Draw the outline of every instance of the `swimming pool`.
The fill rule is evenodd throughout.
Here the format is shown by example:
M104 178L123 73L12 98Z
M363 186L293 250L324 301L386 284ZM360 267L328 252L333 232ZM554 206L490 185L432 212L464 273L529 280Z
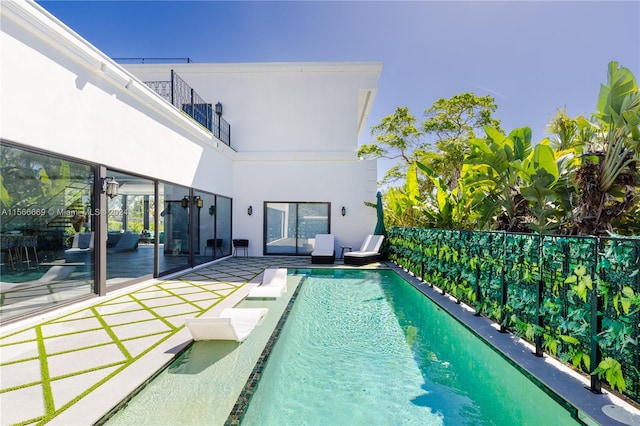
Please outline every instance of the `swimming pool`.
M560 425L579 424L566 409L462 325L392 271L305 269L290 272L289 284L296 281L293 277L306 276L297 298L273 348L248 406L244 408L243 425L301 424L316 425L357 424L418 424L423 425L460 424L549 424ZM246 380L245 370L257 359L246 352L265 345L269 337L262 332L240 345L223 342L197 342L136 397L126 409L116 415L108 424L176 424L223 424L226 419L214 413L216 406L224 405L221 399L238 398L238 380ZM287 300L250 301L269 305L271 316L267 318L264 330L274 329Z
M310 271L272 352L242 420L242 425L306 424L311 425L334 424L391 425L404 424L437 425L446 424L465 425L496 424L505 425L578 424L564 408L493 350L392 271L343 270L334 272Z

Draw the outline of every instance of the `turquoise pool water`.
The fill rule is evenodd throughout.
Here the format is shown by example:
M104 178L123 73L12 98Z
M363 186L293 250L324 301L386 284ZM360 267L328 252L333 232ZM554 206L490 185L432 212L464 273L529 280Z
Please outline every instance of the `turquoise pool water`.
M503 425L563 425L578 424L562 406L463 326L392 271L339 270L325 271L306 270L309 276L302 285L299 295L274 347L242 421L243 425Z

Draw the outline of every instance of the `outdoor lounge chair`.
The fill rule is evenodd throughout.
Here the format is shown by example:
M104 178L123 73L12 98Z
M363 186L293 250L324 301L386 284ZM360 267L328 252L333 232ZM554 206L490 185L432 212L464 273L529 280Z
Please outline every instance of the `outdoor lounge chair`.
M116 244L112 247L108 249L108 252L113 252L132 251L137 249L139 241L139 235L128 231L123 233L122 233Z
M70 249L65 250L65 253L81 252L85 252L93 250L94 246L94 232L89 232L85 233L76 233L73 238L72 245Z
M365 239L359 251L348 252L344 254L344 263L351 265L363 265L374 262L379 261L381 257L380 251L384 237L383 235L368 235Z
M312 264L333 264L335 260L334 236L331 234L317 234L315 237L314 249L311 254L311 258Z
M67 262L77 262L84 263L89 255L94 251L94 232L88 232L86 233L78 233L74 234L71 248L65 250L65 258Z
M247 338L268 312L268 308L229 308L222 310L219 317L211 317L185 318L185 324L189 330L194 340L234 340L238 342L243 342Z
M287 279L287 268L271 268L265 270L263 274L263 279L261 285L253 288L249 291L247 298L274 298L279 297L286 291Z
M63 262L58 265L54 265L38 279L19 283L14 283L0 282L0 293L3 293L14 290L21 290L36 286L46 285L67 280L76 268L72 265L65 265Z

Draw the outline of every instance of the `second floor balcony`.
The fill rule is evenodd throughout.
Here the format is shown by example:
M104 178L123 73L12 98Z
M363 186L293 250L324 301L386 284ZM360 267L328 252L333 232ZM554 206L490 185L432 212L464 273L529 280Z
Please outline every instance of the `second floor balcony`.
M183 79L179 77L175 71L171 70L171 78L167 81L145 81L144 83L177 108L185 113L209 131L213 133L214 136L227 145L231 147L231 131L230 124L222 118L222 104L218 102L215 106L203 100Z

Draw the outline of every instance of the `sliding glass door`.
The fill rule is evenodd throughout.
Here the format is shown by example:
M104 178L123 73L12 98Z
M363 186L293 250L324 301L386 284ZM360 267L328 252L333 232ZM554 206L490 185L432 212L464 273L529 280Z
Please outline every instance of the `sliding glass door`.
M2 144L0 151L0 321L16 318L75 299L87 296L95 292L94 279L95 275L94 248L95 215L94 190L95 167L84 163Z
M231 254L231 236L230 219L231 215L230 206L230 199L224 197L201 191L194 191L195 208L193 208L194 238L194 253L196 265L208 262Z
M153 180L117 171L107 170L107 175L115 178L119 185L118 195L112 198L107 198L107 207L105 211L107 215L106 266L107 288L112 287L137 278L153 276L154 272L154 256L155 228L154 215L157 208L155 197L155 185Z
M264 254L278 255L309 255L313 249L313 240L316 234L323 234L330 233L330 203L316 202L299 203L295 202L266 202L264 208L265 212L264 247Z
M163 206L160 213L159 224L160 275L189 267L189 255L190 251L189 226L190 221L189 217L192 206L189 188L182 186L166 183L160 183L159 188L159 202Z

